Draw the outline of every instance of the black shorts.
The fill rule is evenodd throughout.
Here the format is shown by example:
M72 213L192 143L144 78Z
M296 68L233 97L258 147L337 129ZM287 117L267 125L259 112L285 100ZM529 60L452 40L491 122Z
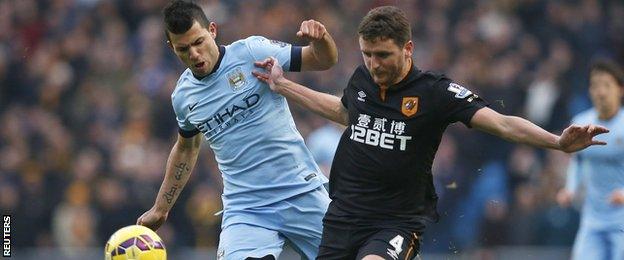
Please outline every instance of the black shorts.
M317 259L321 260L332 259L361 259L368 255L376 255L389 260L394 260L413 259L418 254L420 247L419 235L414 231L403 228L392 228L384 227L380 228L368 227L359 227L355 225L345 224L338 225L325 222L324 225L322 239Z

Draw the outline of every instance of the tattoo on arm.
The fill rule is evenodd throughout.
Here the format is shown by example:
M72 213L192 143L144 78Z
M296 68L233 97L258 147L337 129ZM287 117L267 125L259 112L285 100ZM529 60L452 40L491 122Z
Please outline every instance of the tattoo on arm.
M182 174L186 171L187 172L190 170L186 163L181 163L177 165L175 165L176 170L175 171L174 176L176 180L181 180L181 178Z
M176 194L179 187L178 184L174 184L169 191L164 194L163 195L166 200L168 204L171 204Z

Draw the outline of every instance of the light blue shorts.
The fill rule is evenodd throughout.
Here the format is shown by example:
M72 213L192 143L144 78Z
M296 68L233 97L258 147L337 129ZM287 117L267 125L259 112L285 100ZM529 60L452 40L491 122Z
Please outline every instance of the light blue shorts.
M272 255L277 259L281 253L283 245L287 242L305 259L315 259L317 255L322 233L322 220L330 202L328 193L323 185L316 189L270 205L251 209L232 211L224 211L222 228L217 258L231 260L241 260L249 257L256 258Z
M624 233L621 228L603 228L601 229L589 227L586 225L581 224L580 228L577 234L573 249L572 256L572 260L594 259L598 260L603 259L624 259Z

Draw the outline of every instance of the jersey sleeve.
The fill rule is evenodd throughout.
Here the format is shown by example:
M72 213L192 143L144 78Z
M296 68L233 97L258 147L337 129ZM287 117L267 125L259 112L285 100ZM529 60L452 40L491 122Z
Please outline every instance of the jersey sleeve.
M272 56L277 59L284 70L291 71L300 71L302 62L302 46L294 46L288 43L269 39L259 36L253 36L246 39L247 45L253 57L256 61L265 59Z
M184 113L184 108L180 101L179 101L172 97L172 101L174 110L176 116L176 120L178 124L178 131L180 135L186 138L189 138L194 136L199 133L199 130L186 119L187 116L185 112Z
M482 99L471 91L456 83L448 79L444 78L435 85L435 91L437 92L437 96L439 111L441 118L445 119L448 123L452 123L460 121L468 127L471 127L470 122L474 114L480 109L489 105L486 101Z

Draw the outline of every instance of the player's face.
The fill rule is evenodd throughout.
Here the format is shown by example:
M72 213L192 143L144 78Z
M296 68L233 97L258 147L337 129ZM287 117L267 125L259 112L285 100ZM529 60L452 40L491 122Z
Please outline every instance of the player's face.
M612 75L606 72L598 71L593 71L590 76L590 85L589 90L591 99L595 107L600 114L615 112L621 106L622 98L624 95L624 86L620 86Z
M218 48L214 40L216 36L216 24L211 22L207 28L202 27L198 22L194 22L191 28L187 31L181 34L168 33L170 41L170 46L183 63L197 76L201 77L210 73L218 60L219 53Z
M404 46L397 45L393 39L377 39L370 41L365 40L360 36L359 43L365 65L369 71L375 83L381 86L386 87L399 82L402 80L403 72L405 72L409 64L408 60L411 59L413 44L411 41L407 42Z

